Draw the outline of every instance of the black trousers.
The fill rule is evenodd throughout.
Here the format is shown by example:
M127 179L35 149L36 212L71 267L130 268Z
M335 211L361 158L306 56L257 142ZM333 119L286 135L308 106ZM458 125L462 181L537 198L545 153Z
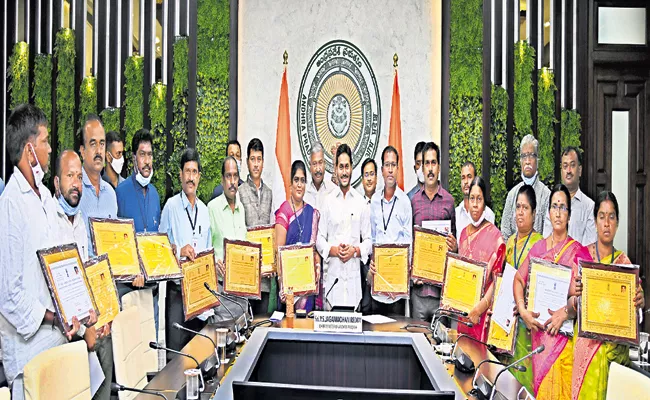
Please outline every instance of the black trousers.
M192 330L199 331L207 324L196 317L186 322L184 314L181 287L172 281L167 281L167 295L165 304L166 320L166 347L179 351L192 339L194 335L188 332L174 328L174 323L178 323ZM170 354L168 354L168 360L171 359Z
M261 300L249 300L253 311L254 316L263 315L268 314L269 299L270 295L269 292L261 292Z
M371 308L370 313L375 314L380 314L385 316L392 315L396 315L405 316L405 309L406 299L402 299L390 304L383 303L371 298Z

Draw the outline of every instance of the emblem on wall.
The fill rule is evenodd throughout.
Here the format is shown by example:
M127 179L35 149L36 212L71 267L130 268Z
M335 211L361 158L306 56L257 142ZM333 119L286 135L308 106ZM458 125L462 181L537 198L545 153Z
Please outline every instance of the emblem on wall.
M347 143L352 150L353 184L357 184L361 177L361 164L367 157L374 158L377 150L380 131L381 111L379 93L375 76L367 59L357 47L348 41L336 40L327 43L316 52L308 63L301 82L298 100L296 119L300 136L300 146L304 161L308 166L312 147L317 141L323 145L326 170L332 174L335 154L332 154L332 147L339 143Z

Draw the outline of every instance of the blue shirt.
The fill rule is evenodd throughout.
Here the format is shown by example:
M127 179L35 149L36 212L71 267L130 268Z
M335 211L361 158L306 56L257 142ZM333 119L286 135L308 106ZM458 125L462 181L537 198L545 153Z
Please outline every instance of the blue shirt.
M194 209L183 191L168 199L163 209L159 228L159 232L167 234L171 243L176 245L177 249L177 256L180 256L181 248L189 244L193 246L196 253L206 250L212 247L212 238L210 224L209 214L207 206L197 197L195 201L195 205ZM194 223L194 229L191 227Z
M141 186L135 178L135 174L133 174L120 184L119 184L116 190L118 210L118 217L133 219L136 233L147 232L159 232L159 227L161 210L159 196L155 187L151 184L146 186L146 195Z
M89 218L109 218L116 219L118 216L118 210L116 196L114 189L106 182L100 178L99 181L100 188L98 196L96 191L87 174L84 167L82 170L82 175L83 189L81 198L79 204L80 211L83 217L88 232L89 254L92 258L95 254L94 246L91 245L90 228Z
M0 196L4 190L5 186L5 185L2 179L0 177Z

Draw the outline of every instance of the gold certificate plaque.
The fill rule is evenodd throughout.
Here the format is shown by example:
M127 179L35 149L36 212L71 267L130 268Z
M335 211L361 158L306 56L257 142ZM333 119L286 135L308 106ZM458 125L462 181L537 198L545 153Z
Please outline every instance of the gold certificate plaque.
M180 265L172 249L170 242L166 233L138 233L136 236L138 252L144 268L145 276L146 281L159 281L171 279L179 279L183 277L180 267Z
M610 265L581 261L580 265L583 287L578 309L578 336L622 344L639 345L639 337L636 308L634 304L634 300L636 293L636 283L639 279L639 267L635 265Z
M275 250L275 225L265 225L249 228L248 228L246 240L253 243L259 243L262 247L262 265L261 270L262 276L270 276L277 273L276 267Z
M114 282L109 260L107 254L103 254L86 262L84 266L87 278L98 308L99 314L97 326L102 327L113 321L115 317L119 314L121 306L116 286Z
M220 304L219 300L204 287L207 282L212 290L218 290L217 274L214 259L214 251L211 249L197 254L194 261L186 260L181 263L183 276L181 285L185 322Z
M420 280L429 284L442 285L444 280L445 268L448 249L445 236L436 231L415 226L414 231L413 251L412 260L412 269L411 280Z
M483 283L485 279L487 264L463 257L454 253L448 253L445 271L445 277L441 297L441 308L450 309L469 313L480 300L483 293Z
M106 253L110 261L115 281L129 282L134 280L138 275L142 273L142 263L138 252L134 225L131 219L120 220L112 219L105 219L89 218L92 244L95 250L95 254L100 255Z
M224 239L224 255L225 275L223 280L224 284L224 293L233 294L252 299L261 299L261 274L262 246L258 243Z
M296 245L280 246L278 249L280 264L280 287L281 293L286 294L290 287L293 295L300 296L318 294L318 286L316 282L316 269L314 253L314 244L310 245Z
M409 289L410 253L408 244L395 244L393 245L373 245L373 259L375 267L377 271L373 278L371 295L383 295L398 298L408 298L409 294Z
M85 324L89 319L91 309L99 314L76 244L74 243L36 251L37 255L53 301L57 323L67 334L72 328L72 319L76 316L81 324Z
M510 321L511 322L509 331L504 330L504 329L492 320L489 324L487 343L493 345L501 352L508 354L512 356L514 353L514 349L516 341L518 318L519 317L513 316ZM493 306L496 304L502 281L502 277L498 276L496 279Z

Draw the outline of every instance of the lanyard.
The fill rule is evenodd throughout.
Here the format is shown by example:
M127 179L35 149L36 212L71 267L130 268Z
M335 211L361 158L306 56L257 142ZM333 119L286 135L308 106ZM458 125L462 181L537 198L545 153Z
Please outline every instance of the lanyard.
M395 197L389 214L388 221L385 220L384 211L384 199L382 195L381 204L382 216L382 220L384 227L384 231L385 233L390 222L397 198L397 197L393 196Z
M595 246L596 253L599 263L601 260L601 258L599 254L598 247L598 243L596 243ZM613 246L613 250L611 256L610 264L612 264L614 260L614 255L616 251L616 250Z
M147 218L146 207L147 209L146 199L146 195L147 194L143 195L144 199L144 209L143 211L143 206L139 196L138 189L139 183L137 186L135 179L132 179L133 184L136 192L136 196L138 203L139 208L143 222L144 226L144 230L146 233L148 224Z
M514 253L515 269L517 269L517 271L520 264L521 257L523 256L524 250L532 234L532 230L528 236L526 240L526 241L521 249L521 252L519 258L517 258L517 238L515 237L514 249Z
M194 235L198 214L198 203L195 207L195 211L194 220L193 222L191 218L189 212L187 208L185 208L186 213L192 229Z

